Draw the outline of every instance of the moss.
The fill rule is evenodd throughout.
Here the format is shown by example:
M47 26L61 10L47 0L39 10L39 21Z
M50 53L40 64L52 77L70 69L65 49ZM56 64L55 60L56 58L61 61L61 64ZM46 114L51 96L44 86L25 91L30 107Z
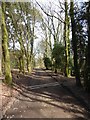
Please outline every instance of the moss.
M0 71L0 76L2 74Z
M66 1L65 3L65 19L64 30L64 34L65 48L65 54L66 56L65 61L66 59L65 64L65 76L68 77L69 77L70 71L69 73L69 69L70 55L70 37L69 39L70 33L70 22L68 14L68 5Z
M4 13L5 7L5 3L2 3L2 45L4 53L3 51L4 56L3 54L4 58L5 72L5 81L7 84L11 84L12 82L12 77L10 67L10 58L8 48L8 35L6 27Z
M13 84L12 83L12 76L8 75L5 75L5 80L3 81L9 85Z

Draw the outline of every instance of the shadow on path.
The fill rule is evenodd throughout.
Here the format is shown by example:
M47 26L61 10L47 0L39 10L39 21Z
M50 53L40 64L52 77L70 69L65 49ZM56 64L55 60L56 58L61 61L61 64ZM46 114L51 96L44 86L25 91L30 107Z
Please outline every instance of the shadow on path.
M53 86L45 87L37 89L31 90L30 87L31 86L44 84L48 83L52 83L57 82L49 76L46 72L40 69L34 69L34 70L31 75L26 75L18 74L18 76L16 72L13 72L13 81L14 89L16 89L18 91L19 95L18 97L17 95L17 99L21 101L32 102L32 103L37 102L42 102L49 105L53 106L57 108L63 109L66 112L73 113L73 117L75 118L80 116L77 115L80 114L84 116L86 118L88 117L89 119L89 115L88 113L76 99L67 91L63 88L61 87L63 86Z

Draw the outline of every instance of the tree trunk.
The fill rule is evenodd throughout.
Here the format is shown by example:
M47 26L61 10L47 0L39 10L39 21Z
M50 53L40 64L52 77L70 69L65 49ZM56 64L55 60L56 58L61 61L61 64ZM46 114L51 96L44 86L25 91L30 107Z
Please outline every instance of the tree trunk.
M31 42L30 40L31 44L30 42L31 45L31 49L30 58L30 66L32 71L33 67L33 53L34 41L34 35L35 23L35 10L33 6L33 13L34 17L33 15L32 28Z
M69 55L70 47L70 39L69 38L70 30L69 23L70 25L69 21L68 10L68 5L66 4L68 4L66 0L65 5L65 19L64 30L64 34L65 48L65 56L66 54L65 59L65 76L67 76L68 78L69 74L69 65L70 53Z
M70 8L70 14L71 20L72 34L72 44L74 55L74 69L75 73L76 83L77 86L81 86L80 75L78 64L78 60L77 49L77 39L75 34L76 28L74 16L74 4L72 0L71 0L70 5L71 3Z
M85 87L87 92L90 92L90 0L89 0L88 5L87 12L88 18L87 16L88 20L87 18L88 26L88 43L87 54L86 58L87 57L86 65L85 76Z
M1 21L0 23L0 75L2 75L2 39L1 26ZM0 4L0 21L1 19L1 13L2 15L1 10L1 1Z
M20 69L21 67L20 72L25 73L25 68L24 70L25 66L24 68L25 62L24 55L25 51L24 50L24 45L22 37L22 32L21 30L19 39L20 49L20 65L21 65Z
M2 2L2 42L3 54L4 58L5 70L5 81L7 84L11 84L12 82L12 78L10 66L10 59L8 47L8 35L5 22L5 15L4 17L5 9L5 2Z

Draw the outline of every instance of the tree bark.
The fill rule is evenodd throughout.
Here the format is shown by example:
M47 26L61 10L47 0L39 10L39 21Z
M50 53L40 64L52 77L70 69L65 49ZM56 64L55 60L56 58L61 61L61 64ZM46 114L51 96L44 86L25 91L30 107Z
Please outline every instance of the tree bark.
M74 5L73 0L71 0L70 5L71 3L70 8L70 14L71 20L72 34L72 44L74 55L74 69L75 73L76 83L77 86L81 86L80 75L78 63L78 59L77 50L77 39L75 34L76 28L74 16Z
M33 6L33 14L32 27L32 32L30 44L31 46L30 59L31 71L33 68L33 53L34 41L34 35L35 29L34 31L35 27L35 10Z
M68 77L69 75L69 67L70 53L69 55L70 51L69 53L70 49L70 41L69 37L70 31L70 26L68 25L70 25L69 21L68 10L68 4L66 0L65 2L65 17L64 30L64 35L65 49L65 76Z
M2 75L2 39L1 26L1 21L0 23L0 75ZM1 1L0 4L0 21L2 19L1 16L2 12L1 14Z
M11 84L12 82L12 78L10 66L10 59L8 47L8 35L5 22L5 15L4 17L5 9L5 2L2 2L2 42L3 54L4 58L5 70L5 81L7 84Z
M89 0L88 5L87 12L87 16L88 30L88 45L87 50L86 63L85 77L84 80L85 78L85 88L87 92L90 92L90 0Z

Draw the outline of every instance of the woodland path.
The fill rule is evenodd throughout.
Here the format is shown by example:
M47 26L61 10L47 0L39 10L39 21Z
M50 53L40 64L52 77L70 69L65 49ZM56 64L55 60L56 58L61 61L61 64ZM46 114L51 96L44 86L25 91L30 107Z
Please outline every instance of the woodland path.
M15 101L12 106L8 109L4 117L5 118L81 118L88 118L88 114L87 112L82 106L79 101L72 96L72 94L62 87L59 82L55 81L48 73L41 69L34 69L31 75L25 75L15 76L20 78L18 80L14 82L14 86L16 86L18 93L19 93Z

